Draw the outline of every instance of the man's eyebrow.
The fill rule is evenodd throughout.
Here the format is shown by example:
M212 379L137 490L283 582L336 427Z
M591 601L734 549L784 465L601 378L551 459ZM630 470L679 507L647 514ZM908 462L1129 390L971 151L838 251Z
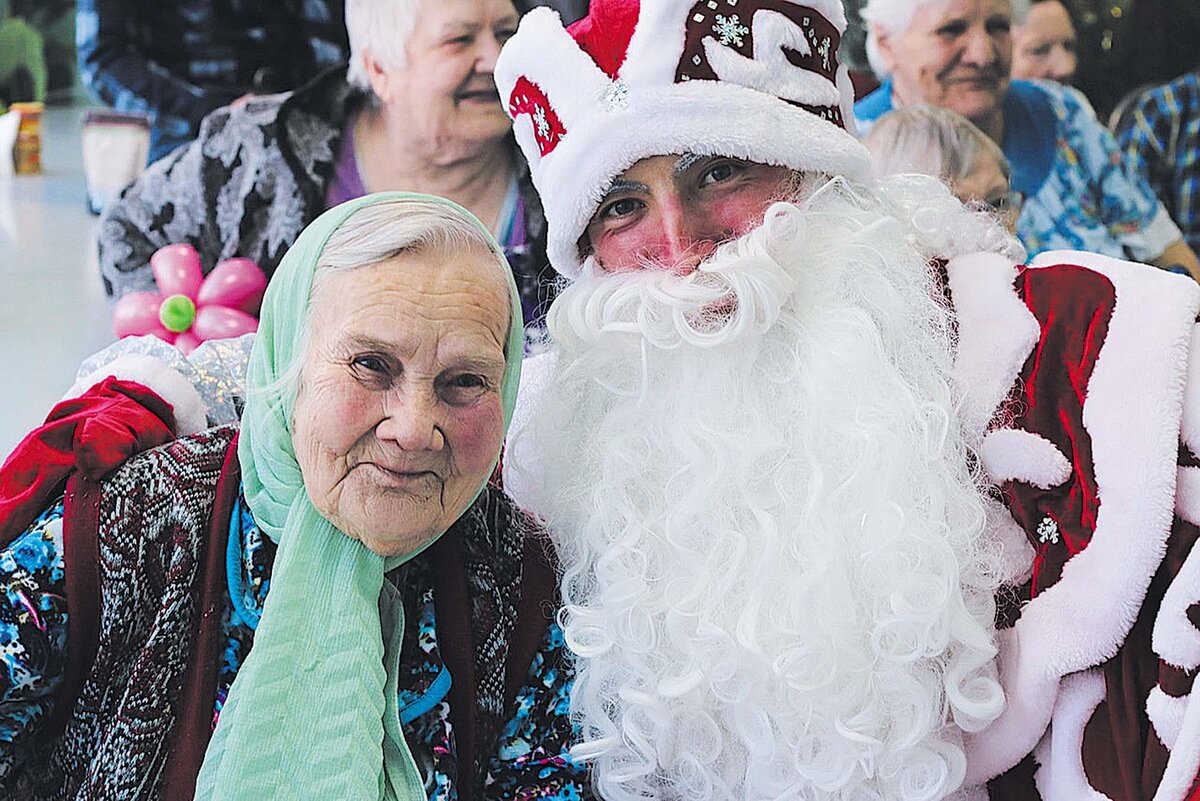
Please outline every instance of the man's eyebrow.
M679 157L672 169L673 175L677 177L684 173L699 162L710 156L692 153L685 153Z
M649 193L651 188L645 183L616 178L606 191L602 201L615 194L626 192L636 192Z

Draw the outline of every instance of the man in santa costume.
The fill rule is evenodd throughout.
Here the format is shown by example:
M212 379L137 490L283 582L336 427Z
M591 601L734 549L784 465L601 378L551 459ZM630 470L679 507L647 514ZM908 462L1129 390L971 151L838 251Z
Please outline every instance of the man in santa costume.
M602 799L941 799L1183 799L1195 797L1200 751L1200 703L1190 702L1200 655L1200 458L1200 379L1188 376L1200 291L1189 280L1147 267L1081 253L1049 253L1024 266L1020 249L991 217L963 207L930 178L871 179L867 153L852 136L848 78L835 57L846 20L838 0L592 0L590 15L567 30L550 10L529 13L501 55L495 76L548 215L552 265L571 282L550 309L547 353L527 363L521 414L506 457L506 482L551 525L561 564L564 632L577 663L571 709Z

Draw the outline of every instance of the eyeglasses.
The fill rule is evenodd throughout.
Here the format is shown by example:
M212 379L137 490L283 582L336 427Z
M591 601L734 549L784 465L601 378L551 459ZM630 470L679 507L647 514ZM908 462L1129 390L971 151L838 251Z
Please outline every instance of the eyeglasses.
M1018 217L1025 199L1024 194L1018 191L1008 191L1008 192L984 199L983 204L995 213L1003 217L1012 218Z

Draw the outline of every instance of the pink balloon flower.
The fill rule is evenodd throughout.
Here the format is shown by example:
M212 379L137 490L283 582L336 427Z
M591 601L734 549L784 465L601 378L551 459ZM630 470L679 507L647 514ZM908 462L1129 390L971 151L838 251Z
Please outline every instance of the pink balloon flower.
M240 257L227 259L219 263L207 277L203 277L199 255L191 244L166 245L154 253L150 261L159 292L137 292L126 295L117 302L113 316L113 330L117 337L151 334L173 344L186 354L206 340L239 336L257 330L257 315L267 283L265 275L253 260Z

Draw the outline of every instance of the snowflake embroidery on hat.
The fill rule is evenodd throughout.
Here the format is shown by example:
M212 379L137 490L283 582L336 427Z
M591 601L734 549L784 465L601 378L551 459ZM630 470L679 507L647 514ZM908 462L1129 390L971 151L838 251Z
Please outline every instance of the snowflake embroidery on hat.
M824 37L816 47L816 52L821 56L823 66L827 71L831 68L830 58L831 50L831 41L829 37Z
M1039 524L1037 528L1038 539L1042 543L1058 544L1060 537L1059 530L1057 522L1049 516L1045 516Z
M722 45L727 46L731 45L741 48L744 44L744 37L750 33L750 29L740 23L739 16L735 14L728 17L718 14L715 18L715 22L712 29L719 39Z
M509 112L515 122L521 114L528 114L539 151L543 157L552 152L566 134L566 130L546 95L539 86L523 76L517 82L510 97Z
M546 118L545 108L536 105L532 118L535 127L540 138L545 139L549 137L550 131L550 126Z
M626 108L629 106L629 86L623 81L618 79L610 84L605 92L604 99L607 110L611 112Z

